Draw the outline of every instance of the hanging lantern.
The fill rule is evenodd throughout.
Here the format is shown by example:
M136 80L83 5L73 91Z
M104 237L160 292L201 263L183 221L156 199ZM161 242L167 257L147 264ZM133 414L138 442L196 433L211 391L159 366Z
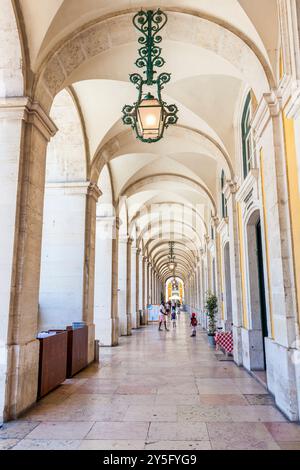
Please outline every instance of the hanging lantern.
M175 272L176 267L177 265L175 260L174 247L175 243L174 241L170 241L169 244L169 261L168 265L170 270L172 273Z
M159 9L155 11L150 10L146 12L142 10L135 15L133 19L133 24L143 35L137 40L143 47L139 49L139 57L136 62L137 68L145 68L144 74L147 78L143 78L140 74L136 73L130 75L130 81L138 88L138 100L132 105L125 105L123 109L123 123L130 126L135 130L137 138L143 142L150 143L157 142L163 137L165 129L171 124L176 124L178 119L177 115L178 109L175 104L169 105L163 101L161 94L164 85L170 81L171 74L164 72L159 74L157 78L153 77L157 74L153 67L161 67L166 63L161 56L161 48L157 45L162 41L162 37L158 34L165 25L167 21L167 15ZM145 86L156 88L156 97L148 91L145 95L143 91Z

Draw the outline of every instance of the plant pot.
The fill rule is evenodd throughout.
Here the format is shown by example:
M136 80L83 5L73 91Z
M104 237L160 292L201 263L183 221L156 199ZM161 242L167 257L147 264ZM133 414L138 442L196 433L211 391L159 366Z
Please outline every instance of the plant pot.
M211 347L215 347L216 345L215 339L215 335L208 334L208 341Z

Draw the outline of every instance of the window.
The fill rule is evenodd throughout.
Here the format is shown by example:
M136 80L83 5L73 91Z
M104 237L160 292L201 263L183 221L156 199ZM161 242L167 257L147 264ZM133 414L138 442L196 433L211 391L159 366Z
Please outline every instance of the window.
M227 201L223 192L225 185L225 175L224 170L222 170L221 177L221 195L222 213L222 217L225 218L228 216L227 203Z
M243 156L243 170L244 178L246 178L250 170L253 166L253 146L251 128L250 122L252 117L251 112L251 94L249 91L246 101L242 118L242 134Z

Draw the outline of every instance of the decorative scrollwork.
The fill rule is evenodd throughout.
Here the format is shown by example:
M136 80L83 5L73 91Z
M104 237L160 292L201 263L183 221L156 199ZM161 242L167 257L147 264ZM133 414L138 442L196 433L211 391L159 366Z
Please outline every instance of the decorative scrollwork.
M164 85L168 83L171 79L171 74L166 72L163 72L158 76L157 81L158 86L160 89L160 90L164 88Z
M167 22L167 16L164 12L159 9L157 11L153 13L152 20L154 24L153 27L153 32L154 30L156 35L163 27L164 27Z
M178 120L177 112L178 114L178 108L175 104L167 105L164 102L164 110L165 118L164 125L166 129L169 125L176 124Z
M123 114L122 120L125 125L129 125L133 128L135 128L136 122L136 109L135 105L125 105L122 110Z
M145 79L143 84L152 85L156 83L154 76L156 73L153 67L161 67L165 64L165 60L161 56L162 49L156 45L162 41L162 37L157 33L164 27L167 22L167 15L159 9L155 11L150 10L146 12L142 10L135 15L133 19L133 23L137 30L141 32L142 36L138 38L138 41L143 47L139 49L139 56L135 63L138 68L145 68L146 79Z
M130 79L131 83L132 83L137 86L137 89L140 89L143 83L143 79L141 75L137 73L134 73L130 75Z
M158 44L162 43L162 37L159 33L163 28L167 22L167 15L159 9L155 11L139 11L133 18L133 23L135 27L142 35L138 38L138 43L142 46L138 52L139 56L134 64L140 69L145 69L143 73L145 77L137 72L130 75L130 82L135 85L139 92L137 101L132 105L125 105L123 108L123 123L132 127L136 133L137 138L143 142L150 143L157 142L163 137L165 128L172 124L176 124L178 120L178 109L175 104L169 105L162 100L161 91L171 78L171 74L166 72L160 73L155 80L157 72L154 69L154 67L160 68L164 66L165 62L161 55L162 51ZM150 137L141 128L141 122L138 123L138 113L139 107L143 99L147 99L147 97L150 93L143 98L143 89L145 85L151 86L156 84L157 88L157 100L161 109L161 114L162 124L157 134Z

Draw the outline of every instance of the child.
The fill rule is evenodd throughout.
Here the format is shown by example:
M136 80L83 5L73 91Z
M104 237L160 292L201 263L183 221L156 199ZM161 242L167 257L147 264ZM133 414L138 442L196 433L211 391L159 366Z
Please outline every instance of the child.
M172 306L171 321L172 319L173 328L176 328L176 310L175 306L174 309Z
M196 329L198 322L197 323L196 313L192 313L191 321L190 325L192 326L192 332L191 337L197 336L196 335Z

